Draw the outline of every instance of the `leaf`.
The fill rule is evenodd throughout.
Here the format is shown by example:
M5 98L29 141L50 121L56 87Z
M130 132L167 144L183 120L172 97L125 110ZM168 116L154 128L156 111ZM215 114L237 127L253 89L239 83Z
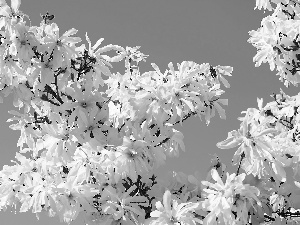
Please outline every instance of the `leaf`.
M87 167L86 167L82 165L81 165L78 170L76 177L76 181L75 182L79 184L83 184L81 183L88 179L88 176L87 171L88 173Z
M111 73L108 67L107 67L103 64L102 66L100 62L99 64L99 67L95 67L96 72L100 75L102 74L100 73L102 73L107 76L111 76Z
M279 181L284 182L286 181L286 173L284 169L280 166L278 162L277 163L276 161L272 163L272 167L274 172L276 176L279 180Z
M221 119L226 119L226 117L225 110L216 102L215 101L214 105L217 110L218 113Z
M169 212L172 210L171 207L171 194L169 190L166 190L163 197L163 204L166 211Z
M295 185L299 188L300 188L300 183L298 181L294 181Z
M189 107L192 112L196 111L195 110L195 109L192 102L189 101L185 99L181 99L181 101L182 101Z
M26 212L32 207L32 203L34 203L28 199L25 199L22 204L20 208L20 212Z
M92 48L93 52L96 48L98 48L100 44L101 44L104 39L105 38L102 38L98 40Z
M262 131L258 134L255 136L257 137L265 135L271 133L278 133L278 130L273 128L269 128L267 129L266 129Z
M6 1L4 0L0 0L0 7L4 7L3 6L7 5Z
M72 167L69 172L68 174L68 178L67 179L71 178L72 177L76 177L78 173L79 168L81 167L81 163L77 162L79 163L75 163L77 164L73 166Z
M155 70L157 73L158 74L161 76L163 76L163 75L160 70L158 66L154 63L151 63L151 65Z
M171 61L168 65L168 66L170 70L169 70L174 77L175 75L175 71L173 65L173 64Z
M115 172L114 177L115 182L118 183L121 177L121 174L119 172Z
M265 203L262 203L262 205L264 213L265 213L270 216L272 215L272 208Z
M212 169L211 171L211 175L214 180L218 183L220 184L224 184L223 183L219 175L219 174L216 169Z
M257 210L257 214L256 214L259 220L263 219L264 217L264 212L262 207L257 205L256 210Z
M188 175L188 181L193 184L197 185L199 182L196 178L196 177L192 175Z
M81 111L83 110L78 110L78 113L80 117L84 123L86 125L90 124L89 123L87 119L87 117L85 113L86 112Z
M224 105L228 105L228 99L219 99L218 102Z
M176 144L179 144L181 149L183 150L181 151L185 151L185 146L183 140L184 137L182 133L181 132L174 129L173 130L174 134L173 135L171 139L171 140L176 142Z
M182 126L182 118L183 120L182 113L182 109L176 105L176 108L177 114L180 118L180 123Z
M234 137L230 137L225 140L221 142L217 143L217 147L221 149L227 149L234 148L241 144L242 143L242 139L240 138Z
M42 211L42 206L40 205L45 205L45 193L46 192L42 191L40 192L39 192L35 194L34 194L33 198L35 199L34 206L33 204L32 211L33 213L37 213Z
M67 36L68 37L77 33L79 31L74 28L73 28L69 30L64 33L63 36Z
M19 8L21 4L21 0L11 0L11 7L15 13L17 13Z
M253 62L257 62L255 64L255 67L259 67L261 64L265 59L268 53L266 49L265 50L261 50L257 52L257 53L253 58Z
M10 17L9 16L11 12L10 7L7 5L3 5L5 6L1 6L0 11L0 15L2 15L6 17Z
M229 76L233 76L231 74L233 70L233 67L229 66L221 66L220 68L224 71L223 74Z
M85 35L87 41L89 45L90 46L91 46L91 42L87 34L87 31Z
M205 114L206 125L209 125L211 116L210 117L211 109L208 107L206 107Z
M230 84L229 83L223 76L219 76L220 79L226 88L230 88Z
M263 103L263 98L259 98L261 99L257 98L258 108L261 109L262 109Z
M255 215L251 215L251 224L254 225L259 225L260 223L257 216Z

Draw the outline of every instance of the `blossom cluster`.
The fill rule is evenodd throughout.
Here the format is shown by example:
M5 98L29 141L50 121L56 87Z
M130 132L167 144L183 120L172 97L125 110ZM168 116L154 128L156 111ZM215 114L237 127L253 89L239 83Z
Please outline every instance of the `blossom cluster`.
M258 98L258 109L250 108L246 111L244 117L238 118L241 122L239 130L234 130L228 133L227 139L217 144L218 147L222 149L238 148L233 157L233 164L237 165L247 173L256 177L265 184L259 188L268 196L268 204L272 207L274 211L281 211L288 208L293 208L293 200L291 194L300 186L297 180L299 173L299 164L300 160L299 155L300 151L299 144L299 115L298 111L300 102L299 99L299 94L295 96L290 96L281 91L281 94L273 95L274 101L267 104L263 107L263 100ZM294 183L287 179L287 169L292 169L293 173Z
M61 221L69 223L75 220L81 212L89 224L107 224L114 223L141 224L154 208L154 200L170 199L170 193L156 193L148 194L151 184L147 185L147 176L156 168L165 163L166 156L179 156L179 149L184 151L183 134L174 128L176 124L181 123L191 116L198 116L205 119L207 125L216 112L225 120L225 112L221 105L227 105L227 100L221 98L223 92L221 85L230 88L225 76L231 76L232 68L227 66L215 66L185 61L177 65L178 71L171 62L167 71L162 73L156 65L152 64L154 70L141 74L138 68L139 63L148 57L140 52L138 47L123 47L116 45L100 46L104 39L99 39L93 46L86 33L87 44L78 45L82 39L76 36L77 30L73 28L61 35L57 24L52 21L54 17L48 14L44 16L40 26L26 26L27 16L19 10L21 0L12 0L10 7L5 1L1 2L0 32L1 36L0 78L1 100L11 94L15 97L13 103L20 111L12 110L8 112L14 116L8 122L16 121L9 128L22 131L17 145L20 149L16 156L15 166L4 166L0 174L0 209L4 210L8 207L20 207L20 212L31 210L38 215L43 211L48 212L49 216L58 215ZM177 218L189 218L188 221L197 221L194 215L188 212L198 207L199 203L182 203L176 206L182 216ZM125 61L125 72L114 74L109 71L113 64L121 61ZM104 54L112 50L117 54L113 57ZM165 188L160 183L160 190ZM143 184L141 177L146 178ZM31 156L26 159L25 154Z
M230 88L226 77L231 76L232 68L228 66L214 66L187 61L174 65L169 62L167 71L161 72L157 65L152 63L153 70L140 74L139 63L146 60L147 56L139 51L139 46L125 48L112 44L101 47L103 37L93 45L86 33L87 44L78 45L82 39L76 36L77 30L73 28L60 35L58 25L52 21L55 17L47 12L39 26L26 26L27 15L19 11L21 0L11 0L10 6L2 0L0 14L1 53L0 60L0 101L12 93L14 106L20 109L8 111L13 116L8 122L16 121L9 128L22 131L17 144L19 148L14 166L4 166L0 174L0 210L5 210L9 207L19 207L20 213L30 210L38 216L43 210L50 216L59 216L61 221L69 223L81 215L89 225L110 224L162 224L203 224L207 225L224 224L257 224L264 222L279 224L283 221L297 221L298 210L294 208L292 193L300 189L300 182L287 180L286 169L291 168L294 173L294 180L299 174L299 118L300 96L289 96L282 92L273 96L274 101L263 106L263 100L258 98L258 109L252 108L246 110L239 129L229 132L227 139L217 144L220 149L238 148L233 157L233 164L238 166L237 172L230 175L218 157L214 157L206 178L201 177L199 171L193 175L171 172L168 180L161 180L152 174L153 170L164 164L168 157L179 157L179 150L185 151L182 133L174 128L176 124L181 124L191 116L197 116L208 124L217 112L222 120L226 118L224 107L229 102L221 97L224 92L221 87ZM273 15L266 17L258 31L251 31L249 42L259 49L254 59L258 67L262 62L269 62L271 70L277 69L282 81L296 85L299 81L299 3L294 0L256 0L256 8L274 11ZM125 73L111 73L112 64L124 61ZM111 57L104 54L114 50L115 56Z
M273 11L273 14L266 17L261 21L261 26L257 31L253 30L249 32L250 36L251 36L248 41L249 42L258 49L257 53L253 59L256 63L255 66L259 66L263 63L269 62L271 72L276 68L279 79L287 86L291 84L296 86L300 81L299 73L300 69L300 50L299 52L300 44L299 34L300 16L300 5L299 1L295 0L256 0L256 8Z
M204 219L204 224L215 224L219 223L232 224L247 224L248 220L248 216L249 208L254 206L255 203L261 205L260 201L257 197L260 193L257 188L248 184L244 184L243 181L245 178L246 174L244 173L237 176L234 173L230 175L227 172L227 177L225 185L218 174L217 170L213 169L212 172L212 179L217 183L211 183L207 181L202 181L202 184L207 187L203 190L203 194L205 199L202 203L202 208L210 212Z

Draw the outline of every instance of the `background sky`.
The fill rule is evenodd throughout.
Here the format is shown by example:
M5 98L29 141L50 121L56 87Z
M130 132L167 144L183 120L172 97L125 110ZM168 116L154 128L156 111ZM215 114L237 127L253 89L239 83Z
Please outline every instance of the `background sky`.
M257 98L264 98L264 105L271 100L270 94L277 92L282 88L288 95L294 95L298 93L295 87L286 88L278 79L275 72L271 72L267 63L258 68L255 67L252 59L257 50L248 43L248 31L258 29L261 19L266 16L262 11L254 10L256 0L114 0L50 0L23 0L19 9L31 17L32 25L39 25L41 19L40 14L50 13L55 15L55 21L60 29L60 35L73 27L80 31L76 35L81 37L84 44L86 31L93 45L100 37L105 39L101 46L115 44L125 47L141 46L140 51L149 56L146 62L141 63L141 73L152 70L150 63L156 63L162 72L168 69L167 64L172 61L174 65L183 61L193 61L197 63L209 63L214 66L219 65L233 67L233 76L228 79L231 86L222 97L229 99L229 106L225 107L227 119L223 121L217 116L211 120L211 124L208 126L197 118L191 118L177 128L184 133L186 149L185 153L181 152L179 158L169 158L166 165L157 171L162 178L170 170L181 171L187 174L193 174L197 169L205 177L213 154L217 154L225 164L230 165L232 157L236 149L224 150L216 148L216 143L227 138L227 133L240 127L237 119L241 112L251 107L257 107ZM1 147L0 168L6 164L12 165L9 160L13 160L17 149L16 144L21 132L8 129L9 123L4 122L11 117L6 111L13 109L11 96L6 98L0 108L0 142ZM58 217L52 218L43 215L38 222L35 215L30 212L24 213L0 212L0 224L21 225L47 225L60 223ZM120 64L114 64L117 71L124 72L123 60ZM79 225L84 224L81 217L72 224Z

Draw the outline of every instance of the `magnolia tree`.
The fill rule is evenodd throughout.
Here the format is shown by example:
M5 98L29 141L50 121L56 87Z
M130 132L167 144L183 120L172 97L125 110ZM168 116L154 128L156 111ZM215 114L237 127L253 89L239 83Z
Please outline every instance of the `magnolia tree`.
M300 130L300 95L290 96L282 92L273 95L274 100L264 106L262 99L258 99L258 109L250 108L246 110L239 129L229 132L227 139L217 144L220 149L238 148L233 157L233 164L238 166L237 172L230 175L226 171L226 166L216 157L205 181L201 181L199 174L189 175L173 172L168 182L158 179L152 172L166 161L166 157L179 156L179 150L185 150L182 133L173 127L177 124L181 124L192 115L204 118L207 125L216 112L225 120L225 112L221 105L227 105L227 99L220 98L224 92L221 87L230 88L225 76L231 76L232 68L228 66L214 66L185 61L175 67L169 62L169 69L163 73L152 63L154 70L140 74L139 63L147 58L137 47L122 47L115 45L101 46L102 38L93 45L86 34L87 46L78 44L82 39L73 36L78 30L72 29L60 36L57 24L53 23L54 16L47 13L39 26L31 26L30 18L19 10L21 0L11 0L11 7L1 0L0 23L1 32L0 83L1 95L5 97L12 93L17 111L8 111L14 116L7 122L16 121L10 128L21 131L15 165L4 167L0 174L0 209L5 210L9 207L18 207L21 213L30 210L38 216L45 211L50 217L58 216L62 222L69 223L81 215L87 225L114 224L250 224L266 223L270 224L297 223L300 212L293 204L292 195L300 191L300 184L296 180L299 172L300 152L299 140ZM254 59L257 67L268 61L271 70L276 69L280 79L287 86L300 83L300 3L296 0L256 0L256 8L272 11L272 14L263 19L259 30L250 32L249 42L259 50ZM110 72L111 64L125 60L125 70L123 74ZM293 172L293 179L286 179L286 171L290 167ZM116 52L114 58L104 54L110 51Z

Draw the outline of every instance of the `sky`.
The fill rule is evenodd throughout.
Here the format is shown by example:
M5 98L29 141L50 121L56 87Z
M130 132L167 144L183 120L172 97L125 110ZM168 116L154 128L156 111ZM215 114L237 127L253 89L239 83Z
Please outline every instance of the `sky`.
M275 92L279 92L280 88L289 95L297 94L296 87L287 88L279 81L275 71L271 72L268 63L256 68L252 60L257 51L251 44L247 43L249 37L248 32L259 28L261 19L267 15L262 11L254 10L256 0L129 0L87 0L83 1L75 0L23 0L19 10L30 16L32 25L39 25L41 19L40 14L50 13L56 15L54 20L60 29L60 35L72 28L78 29L77 36L82 38L82 43L87 44L85 37L86 31L93 44L100 38L105 38L101 45L115 44L125 47L141 46L140 51L150 56L141 65L141 73L152 70L151 63L157 64L163 73L168 67L168 63L172 61L174 65L183 61L193 61L199 64L204 63L209 63L214 66L219 65L233 67L233 76L228 79L231 86L222 97L229 99L229 104L226 108L227 120L222 120L216 115L208 126L197 118L191 118L184 122L182 126L176 127L185 135L186 152L181 152L179 158L168 158L166 164L156 171L159 177L164 177L167 171L179 171L192 175L197 169L205 179L212 155L217 154L233 173L237 169L230 167L232 157L236 149L223 150L216 147L216 143L226 139L228 132L239 128L238 118L245 109L257 106L257 98L263 98L265 104L273 99L269 96ZM4 165L13 165L9 162L13 159L18 149L16 144L21 132L9 129L10 123L6 123L7 119L11 117L6 111L13 109L12 96L8 96L0 107L0 142L1 147L0 168ZM21 225L47 225L60 223L58 217L50 218L43 216L39 220L30 212L16 214L8 211L0 213L0 224ZM124 63L115 64L113 71L124 72ZM81 218L71 224L80 225L84 224Z

